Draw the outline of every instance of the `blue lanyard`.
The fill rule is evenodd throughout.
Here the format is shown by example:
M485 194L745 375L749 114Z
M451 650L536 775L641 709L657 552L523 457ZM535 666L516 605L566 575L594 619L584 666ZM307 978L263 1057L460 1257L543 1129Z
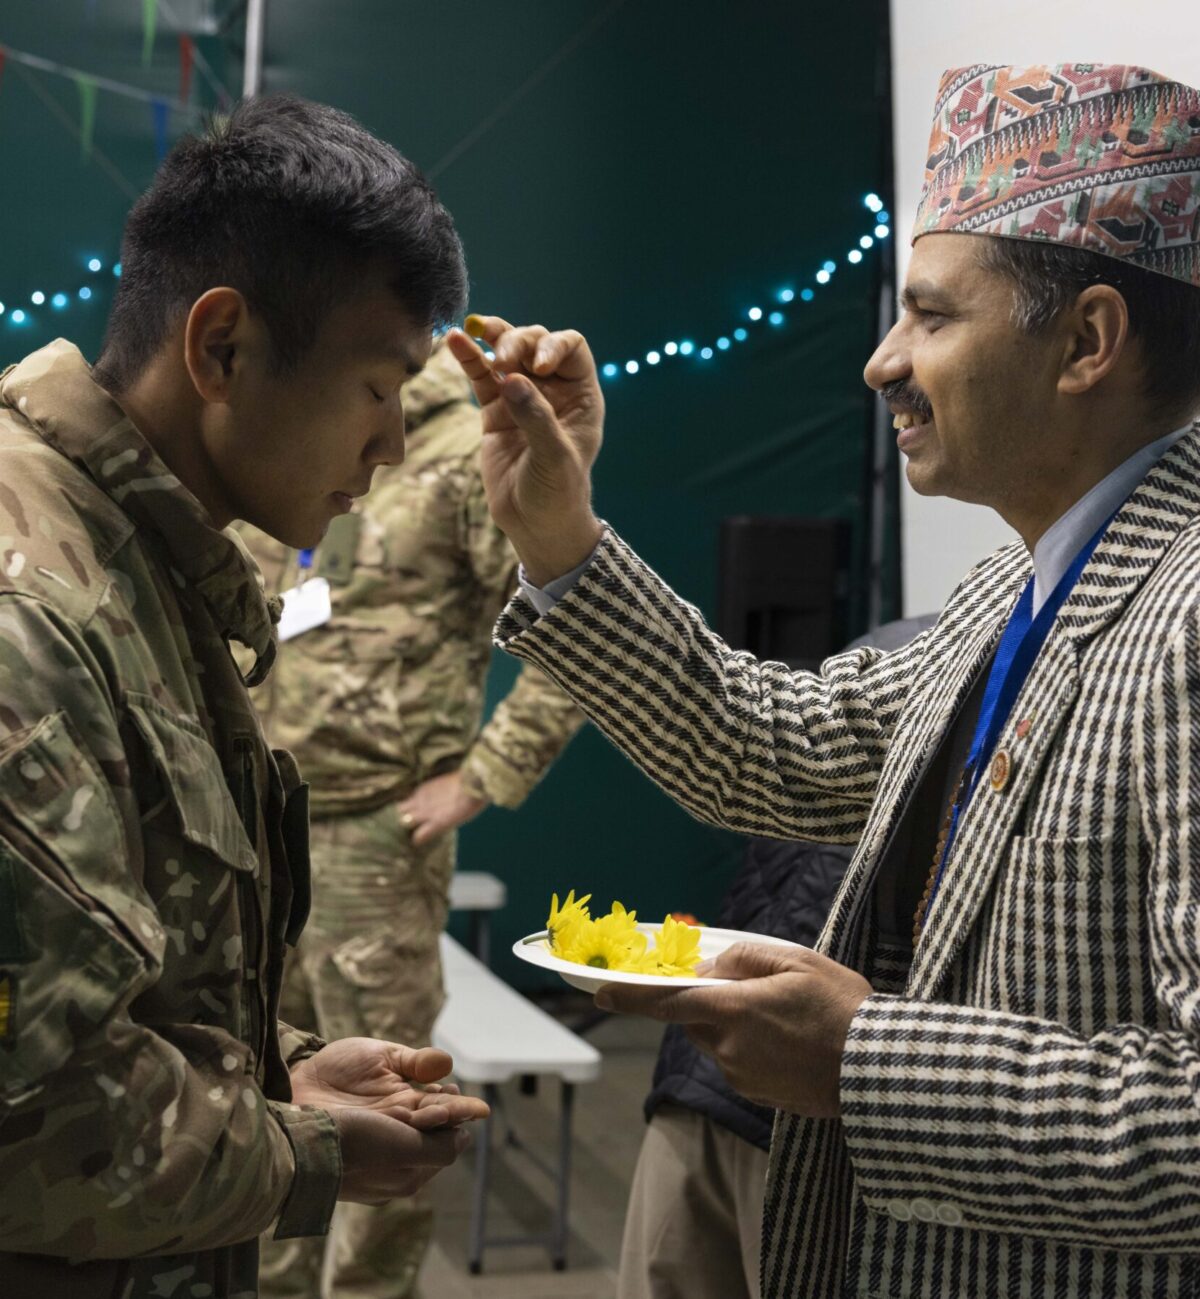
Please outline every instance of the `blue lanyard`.
M298 558L298 566L302 574L306 574L312 568L314 556L314 550L310 548L306 548L299 551Z
M970 801L1018 695L1036 660L1056 618L1115 514L1109 517L1078 553L1035 617L1032 613L1035 578L1031 576L1022 592L997 649L989 675L971 747L952 809L946 839L925 913L926 922L933 905L953 846L960 816Z

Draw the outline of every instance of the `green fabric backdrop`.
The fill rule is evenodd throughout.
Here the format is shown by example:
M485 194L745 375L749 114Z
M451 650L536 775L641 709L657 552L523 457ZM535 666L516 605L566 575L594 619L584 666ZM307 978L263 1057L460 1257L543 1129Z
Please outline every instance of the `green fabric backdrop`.
M841 266L812 304L793 303L785 328L755 327L750 340L706 363L677 360L608 385L608 437L597 473L596 506L681 593L714 614L718 521L731 513L839 515L852 520L861 567L870 403L860 375L876 329L879 258L847 267L843 255L871 225L861 196L887 185L886 3L874 0L824 7L777 3L510 0L506 5L408 5L386 0L277 0L269 4L264 85L330 101L354 113L429 170L465 237L476 309L585 330L600 361L625 362L672 338L711 342L785 285L802 288L827 256ZM544 982L504 950L517 936L541 926L551 891L577 887L636 906L646 919L676 908L711 917L739 859L739 838L691 821L591 730L582 735L518 814L491 810L463 832L461 866L497 872L510 884L510 906L494 920L498 970L527 988ZM74 290L90 253L113 258L129 193L147 183L156 161L150 108L99 94L93 158L81 163L75 85L18 68L10 61L0 82L5 201L0 218L0 301L17 306L34 288ZM141 66L141 0L63 0L52 5L0 4L0 42L173 96L178 84L178 37L161 12L153 63ZM0 359L8 361L62 332L94 356L112 284L101 277L95 299L20 329L0 317ZM201 39L201 50L234 92L241 83L238 6L214 5L225 30ZM514 664L498 657L489 694L494 701L511 682ZM214 90L197 74L192 101L211 106ZM207 6L176 0L168 7L184 20Z

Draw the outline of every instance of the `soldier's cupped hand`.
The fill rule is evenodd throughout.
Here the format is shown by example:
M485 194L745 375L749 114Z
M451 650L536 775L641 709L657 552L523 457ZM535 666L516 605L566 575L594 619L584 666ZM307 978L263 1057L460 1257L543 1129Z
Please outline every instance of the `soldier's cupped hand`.
M376 1110L351 1106L328 1107L338 1131L343 1172L337 1198L364 1204L380 1204L392 1198L413 1195L443 1168L452 1164L469 1143L469 1132L462 1126L445 1127L432 1131L420 1131L406 1122L400 1122Z
M490 1110L482 1099L461 1095L457 1086L448 1080L453 1063L448 1053L432 1048L418 1049L365 1037L352 1037L335 1041L291 1068L293 1101L328 1109L348 1107L369 1111L424 1133L486 1117Z

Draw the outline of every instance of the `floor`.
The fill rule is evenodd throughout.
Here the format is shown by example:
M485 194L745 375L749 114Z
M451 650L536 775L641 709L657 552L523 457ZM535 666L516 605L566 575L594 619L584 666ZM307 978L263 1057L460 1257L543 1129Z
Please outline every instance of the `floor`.
M651 1021L616 1017L600 1021L586 1036L604 1054L601 1079L576 1089L567 1271L553 1272L546 1252L538 1247L505 1247L486 1251L482 1275L468 1274L467 1249L473 1163L471 1152L431 1184L436 1211L435 1240L421 1275L421 1299L614 1299L618 1255L628 1190L643 1132L641 1105L649 1086L662 1026ZM493 1161L488 1216L488 1235L508 1235L548 1229L553 1207L553 1182L518 1151L505 1150ZM545 1140L552 1155L557 1137L558 1080L542 1079L535 1096L522 1095L517 1081L503 1086L504 1107L520 1137L530 1144ZM563 999L553 1008L569 1022L582 1017L592 1005L589 997L578 1004Z

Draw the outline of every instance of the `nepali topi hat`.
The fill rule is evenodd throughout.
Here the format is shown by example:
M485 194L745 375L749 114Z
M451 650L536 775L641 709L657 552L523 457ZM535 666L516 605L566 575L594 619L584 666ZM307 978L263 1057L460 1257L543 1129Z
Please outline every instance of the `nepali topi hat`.
M1200 91L1137 66L1074 63L1028 67L976 66L947 70L938 91L924 183L912 239L925 234L954 231L1050 242L1100 253L1200 286Z

